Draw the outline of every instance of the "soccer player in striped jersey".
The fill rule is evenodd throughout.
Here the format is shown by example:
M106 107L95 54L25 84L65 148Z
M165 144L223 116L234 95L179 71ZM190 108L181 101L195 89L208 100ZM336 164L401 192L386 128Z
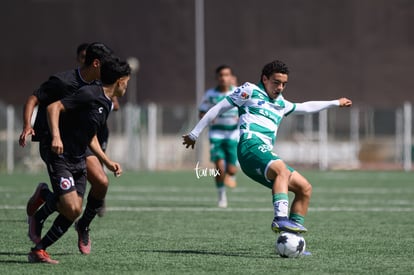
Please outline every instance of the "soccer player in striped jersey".
M239 136L237 128L238 122L238 112L236 106L218 116L211 124L209 132L210 150L210 160L214 163L219 174L215 176L215 180L218 193L218 207L222 208L226 208L228 204L226 194L225 183L230 187L236 187L235 174L237 171L237 145ZM234 88L232 85L233 79L232 68L226 65L221 65L215 70L216 78L218 83L217 87L207 90L199 107L199 113L201 119L207 111L231 94Z
M297 233L303 233L307 231L303 224L308 208L312 191L312 186L301 174L289 166L277 155L273 151L278 129L283 118L291 114L301 114L317 112L334 107L348 107L352 106L352 101L346 98L329 101L310 101L302 103L293 103L285 99L282 93L287 85L289 71L287 65L277 60L266 64L262 70L260 82L256 85L248 82L237 88L234 92L208 111L191 132L183 137L183 144L187 147L194 147L197 138L203 129L220 114L232 108L237 107L240 115L239 119L240 139L238 146L238 157L241 168L245 174L255 181L271 189L274 209L274 218L270 227L275 233L283 231ZM291 206L289 216L288 201L288 191L294 192L295 196Z

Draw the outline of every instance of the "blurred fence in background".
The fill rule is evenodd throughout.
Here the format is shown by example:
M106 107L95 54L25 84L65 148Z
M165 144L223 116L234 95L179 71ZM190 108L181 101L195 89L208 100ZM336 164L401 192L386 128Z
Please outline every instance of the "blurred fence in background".
M301 167L321 169L411 169L412 147L411 135L412 129L412 115L411 104L407 103L399 108L384 109L356 106L349 109L338 108L311 115L291 115L283 120L274 151L284 160L295 167ZM126 170L150 170L193 169L198 161L205 166L209 166L209 149L206 131L197 144L198 150L188 150L182 146L181 135L188 132L198 120L195 106L166 106L155 104L140 105L122 105L120 111L111 113L108 123L110 130L110 135L107 153L112 159L121 163ZM20 171L35 172L45 168L38 154L38 144L29 142L26 148L20 148L17 141L22 129L22 106L6 106L0 102L0 173Z

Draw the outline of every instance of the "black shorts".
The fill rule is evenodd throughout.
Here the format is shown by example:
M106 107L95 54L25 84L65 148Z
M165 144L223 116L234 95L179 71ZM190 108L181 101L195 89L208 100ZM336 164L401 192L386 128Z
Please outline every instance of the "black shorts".
M89 146L88 146L85 152L85 154L86 158L91 156L95 156L95 155L92 151Z
M53 189L54 193L58 196L64 195L64 194L75 191L82 197L84 196L86 188L87 174L86 165L86 161L84 157L80 158L73 158L67 157L63 155L57 155L50 151L47 157L47 167L50 179Z

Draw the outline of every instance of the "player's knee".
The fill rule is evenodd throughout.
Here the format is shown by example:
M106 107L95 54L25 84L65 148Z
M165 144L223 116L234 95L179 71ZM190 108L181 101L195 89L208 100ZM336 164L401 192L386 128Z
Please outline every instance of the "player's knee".
M59 212L63 212L60 214L62 214L68 219L72 221L74 221L81 215L82 211L82 206L80 205L81 206L73 204L71 205L67 205Z
M291 171L289 169L285 168L286 169L280 169L282 170L278 172L278 176L282 177L283 178L287 180L285 181L289 181L292 175Z
M312 194L312 185L306 180L302 186L302 195L305 197L310 198Z
M109 183L109 181L107 175L104 173L98 173L100 174L95 174L88 177L88 180L94 188L106 189L108 187Z

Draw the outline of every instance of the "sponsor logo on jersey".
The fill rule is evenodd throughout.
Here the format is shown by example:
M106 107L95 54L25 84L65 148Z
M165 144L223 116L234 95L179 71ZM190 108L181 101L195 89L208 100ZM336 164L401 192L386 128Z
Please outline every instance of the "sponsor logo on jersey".
M103 112L103 107L99 107L98 110L98 111L101 115Z
M245 92L243 91L240 96L242 96L240 97L246 100L249 98L249 95Z
M260 106L266 103L264 102L266 101L262 100L258 102L259 107Z
M65 178L66 177L61 177L60 182L60 188L63 190L69 190L73 185L74 187L74 182L73 177Z

